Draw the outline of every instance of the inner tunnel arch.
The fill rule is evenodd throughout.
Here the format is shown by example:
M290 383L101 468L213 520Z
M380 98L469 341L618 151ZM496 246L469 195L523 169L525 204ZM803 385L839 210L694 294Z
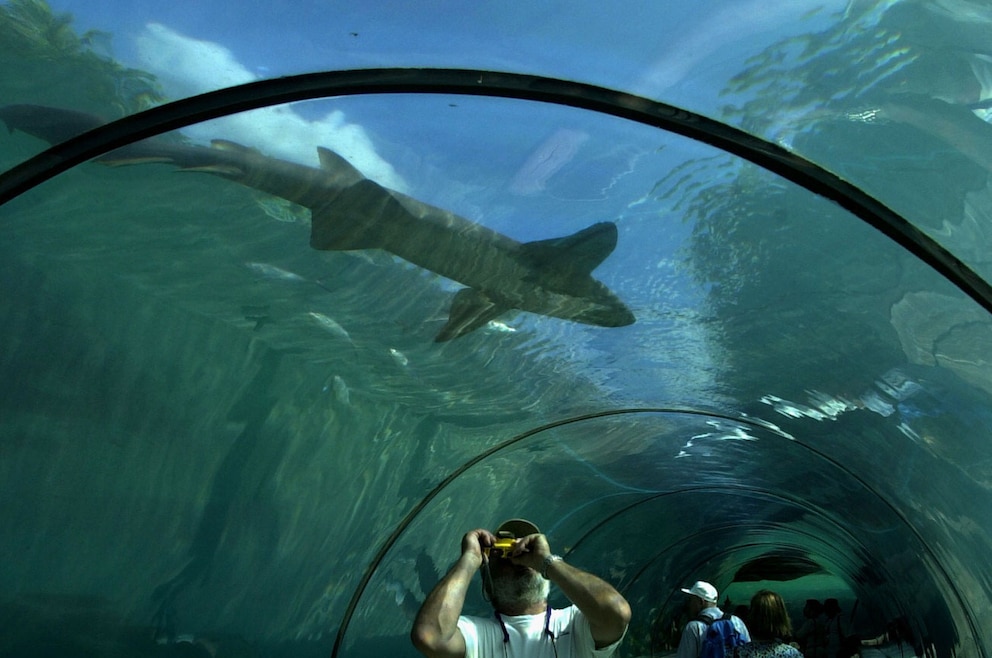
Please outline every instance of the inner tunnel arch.
M733 583L735 572L753 560L785 551L802 553L883 616L906 615L922 636L941 632L957 614L972 621L974 613L943 570L933 550L884 494L831 459L832 469L822 469L808 491L796 491L777 478L757 485L734 479L734 469L723 470L726 464L743 464L747 458L740 446L761 446L766 454L775 447L815 456L820 451L764 421L747 417L735 418L699 410L630 408L557 420L511 438L457 468L407 515L369 566L361 586L355 590L335 643L334 655L349 655L350 637L368 637L371 612L390 605L382 592L394 592L383 581L397 578L389 564L403 561L397 557L415 555L443 566L452 558L460 534L447 524L440 535L427 530L439 519L465 516L452 507L486 507L484 494L502 481L509 490L527 477L550 478L538 462L553 462L557 471L567 471L559 485L568 491L570 482L585 481L584 488L576 488L564 516L535 520L566 557L587 568L607 571L636 610L651 611L651 619L636 615L631 627L647 635L661 618L663 625L675 618L682 604L677 588L685 585L686 574L703 574L722 590ZM750 439L718 439L706 450L714 468L683 469L672 456L687 437L700 438L702 428L738 438L743 428ZM850 526L847 511L832 508L841 498L832 493L819 502L813 494L817 486L828 482L859 500L859 521ZM884 547L898 542L924 566L909 579L901 565L888 563ZM659 464L656 483L624 478L624 458ZM515 516L516 509L502 497L489 517ZM618 424L643 440L610 442ZM589 449L599 461L591 474L585 460ZM606 441L610 446L607 460L594 444ZM955 591L957 598L943 602L938 592ZM906 601L927 601L917 610ZM600 482L601 491L590 485L590 479ZM577 469L561 467L571 461Z

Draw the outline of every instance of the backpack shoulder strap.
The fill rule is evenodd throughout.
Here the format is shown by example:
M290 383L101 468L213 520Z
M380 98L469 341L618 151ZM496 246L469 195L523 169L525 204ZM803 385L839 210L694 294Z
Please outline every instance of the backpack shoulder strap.
M733 620L733 615L729 612L725 612L722 617L715 619L710 617L706 615L701 614L697 616L695 620L703 623L707 626L710 626L713 622L717 621L726 620Z

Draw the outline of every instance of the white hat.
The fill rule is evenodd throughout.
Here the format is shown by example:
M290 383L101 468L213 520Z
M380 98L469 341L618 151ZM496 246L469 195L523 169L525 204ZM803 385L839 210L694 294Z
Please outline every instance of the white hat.
M682 588L681 591L684 593L696 596L707 602L714 603L718 600L718 591L710 584L703 581L698 581L689 589Z

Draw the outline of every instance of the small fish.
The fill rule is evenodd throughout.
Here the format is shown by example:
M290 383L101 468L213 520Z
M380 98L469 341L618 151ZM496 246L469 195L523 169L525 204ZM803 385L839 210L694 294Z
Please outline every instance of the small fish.
M350 406L350 392L348 387L344 380L339 375L333 375L332 388L335 399L344 406Z
M488 324L488 328L494 331L501 333L513 333L517 331L514 327L508 325L501 321L497 320L491 320Z
M259 330L265 325L272 321L269 312L269 306L265 305L243 305L241 308L243 317L247 320L255 322L254 330Z
M309 221L309 211L302 207L278 197L265 194L257 191L253 196L257 205L270 217L279 222L304 224Z
M399 581L391 580L386 583L385 588L387 591L393 594L395 603L401 605L406 595L406 589Z
M415 561L416 571L421 589L425 594L430 592L438 581L442 577L432 559L422 548Z
M309 311L308 314L323 328L330 333L351 342L351 338L347 331L337 322L328 316L319 312Z
M386 583L385 589L389 593L391 593L396 604L407 618L411 620L415 619L420 609L420 603L409 589L398 581L392 580Z
M248 262L244 264L251 270L267 278L293 282L304 282L306 279L294 273L271 264L259 262Z
M398 365L402 367L408 366L409 362L408 358L401 352L393 348L390 348L389 352Z

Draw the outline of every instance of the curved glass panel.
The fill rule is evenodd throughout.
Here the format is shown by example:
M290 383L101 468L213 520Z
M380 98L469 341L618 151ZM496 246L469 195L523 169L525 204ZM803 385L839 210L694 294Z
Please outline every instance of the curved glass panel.
M804 598L838 596L858 633L873 636L899 614L942 656L990 655L982 624L992 603L989 568L992 321L987 310L923 261L832 201L726 152L652 127L586 109L507 98L408 93L356 95L265 107L193 125L100 154L0 205L1 455L4 538L2 655L163 655L191 636L227 655L415 655L407 639L410 617L456 554L463 532L521 514L540 524L559 553L615 583L635 607L624 655L664 655L680 623L676 591L698 578L709 579L736 605L764 585L784 592L797 622ZM633 92L721 120L785 147L868 192L961 260L963 276L988 285L984 9L968 3L861 3L756 12L754 3L705 3L636 15L577 6L552 14L513 6L471 17L439 7L416 15L293 5L217 14L208 3L157 9L140 2L45 3L25 0L0 4L0 85L5 89L0 167L6 171L100 123L183 97L277 75L369 66L456 66L527 72ZM60 167L58 149L37 161Z

